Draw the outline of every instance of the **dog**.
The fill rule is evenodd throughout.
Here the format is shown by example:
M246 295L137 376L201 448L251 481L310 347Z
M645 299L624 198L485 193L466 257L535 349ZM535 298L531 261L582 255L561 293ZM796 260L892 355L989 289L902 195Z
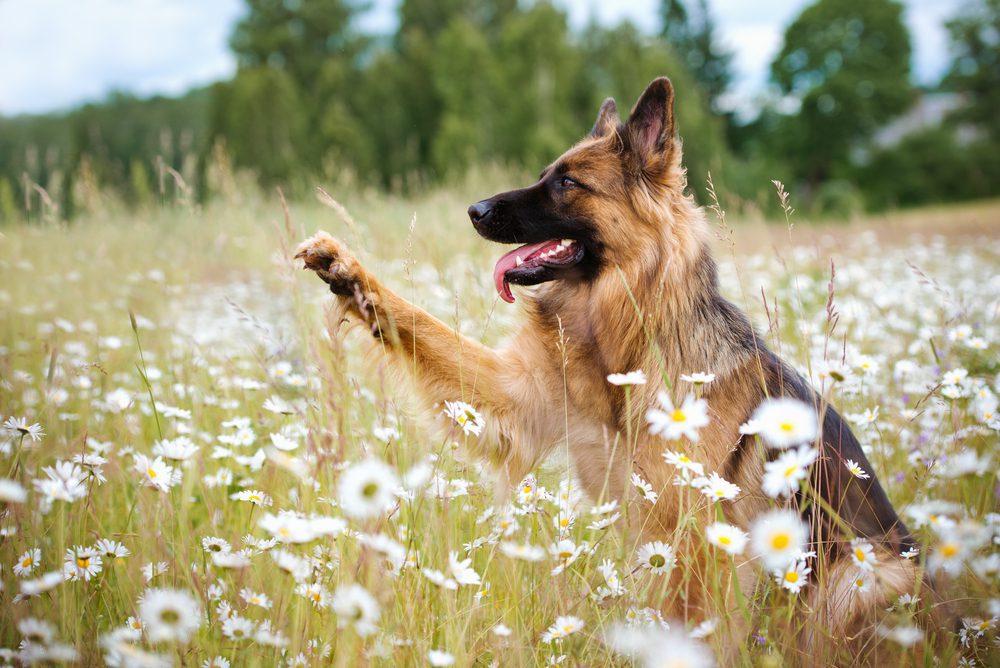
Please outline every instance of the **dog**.
M796 371L767 348L743 312L720 295L706 217L688 193L674 117L674 90L668 78L658 78L647 87L623 123L612 99L604 101L590 134L545 168L535 183L479 201L467 209L474 229L488 241L520 245L497 260L493 277L500 298L514 302L513 286L534 286L517 294L524 305L524 320L506 347L496 350L464 337L388 289L360 264L343 244L322 231L300 245L296 257L325 281L354 321L363 324L408 371L431 406L462 397L484 412L488 428L475 445L478 455L492 463L507 485L515 484L555 448L566 448L584 490L594 499L629 499L631 472L637 472L661 494L638 522L642 535L672 541L686 570L679 594L661 607L676 619L733 618L735 583L707 583L712 556L702 540L685 539L677 520L691 512L706 524L715 519L716 506L683 507L684 489L672 484L675 471L661 456L668 443L642 429L628 427L665 390L677 402L693 389L680 375L711 370L716 380L700 389L711 418L696 445L682 441L704 466L746 490L732 503L721 504L728 522L744 528L774 503L760 492L764 461L772 454L739 429L767 397L792 397L820 409L819 460L812 466L809 483L821 500L796 497L821 566L802 600L810 618L799 628L801 663L837 663L829 648L843 648L848 637L858 638L849 660L865 662L857 652L874 651L874 616L900 593L916 591L925 578L916 564L898 555L917 546L890 502L858 442L837 411L828 406ZM856 536L870 540L880 561L875 585L865 593L851 592L856 570L849 557L849 540ZM630 396L607 380L608 374L639 369L649 373L649 383L632 387ZM743 592L750 592L761 580L746 560L736 560L736 577ZM853 477L844 464L850 458L873 474L866 481ZM722 610L711 586L724 589ZM732 569L728 560L711 568Z

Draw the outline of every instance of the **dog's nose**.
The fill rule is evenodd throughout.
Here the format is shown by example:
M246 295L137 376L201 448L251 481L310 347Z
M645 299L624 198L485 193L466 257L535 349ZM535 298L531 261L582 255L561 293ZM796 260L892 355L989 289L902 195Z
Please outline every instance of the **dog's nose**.
M468 209L468 215L473 223L479 223L489 216L492 210L491 204L488 200L484 200L471 205Z

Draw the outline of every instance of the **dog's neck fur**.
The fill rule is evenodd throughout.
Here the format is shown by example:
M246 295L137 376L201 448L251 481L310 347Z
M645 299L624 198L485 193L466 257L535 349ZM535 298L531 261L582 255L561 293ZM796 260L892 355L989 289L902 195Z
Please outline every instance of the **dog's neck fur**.
M530 317L541 320L545 331L561 331L567 352L576 351L592 360L591 366L602 378L608 374L641 369L656 377L662 371L673 384L681 374L704 371L723 376L744 362L752 332L748 319L719 295L716 265L710 254L706 216L688 196L656 198L670 204L652 204L636 215L656 216L657 224L638 231L643 241L634 245L630 255L609 259L599 276L590 283L568 284L556 282L542 286L528 299ZM627 351L624 357L613 358L608 351ZM661 383L650 383L650 395ZM720 312L719 303L729 306Z

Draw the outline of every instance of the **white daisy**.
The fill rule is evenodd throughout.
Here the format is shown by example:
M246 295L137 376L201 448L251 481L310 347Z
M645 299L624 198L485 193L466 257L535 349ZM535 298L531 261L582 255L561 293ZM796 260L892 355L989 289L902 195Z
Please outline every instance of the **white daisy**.
M647 383L647 379L645 373L641 370L637 370L632 372L622 373L614 373L607 376L607 381L612 384L618 386L624 386L643 385Z
M583 629L585 625L583 620L574 616L558 616L555 621L543 634L541 638L542 642L550 643L556 640L564 638Z
M77 581L82 579L88 581L102 571L102 558L93 548L77 546L66 550L64 562L64 573L67 580Z
M801 553L808 539L808 528L797 514L788 510L774 510L762 514L755 519L751 527L751 546L755 555L761 558L764 568L770 570L783 569Z
M339 482L339 501L345 514L353 518L364 519L380 515L392 507L396 500L395 491L401 485L393 469L380 460L372 458L351 466L341 474Z
M202 624L202 615L200 602L188 591L172 589L149 589L143 593L139 601L139 616L146 628L150 642L174 641L187 643Z
M860 467L858 463L853 460L849 459L845 461L845 466L850 473L852 475L856 478L863 479L869 479L870 475Z
M485 421L482 415L469 404L461 401L450 402L446 401L446 407L444 412L457 426L461 428L464 434L480 435L485 425Z
M428 651L427 657L431 666L440 667L453 665L455 663L455 659L453 655L445 651L432 649Z
M656 408L650 408L645 415L652 435L659 435L668 440L676 440L684 436L692 442L698 442L698 430L709 424L708 411L708 403L703 399L698 399L692 393L687 396L680 407L675 407L671 399L667 393L660 391L657 395L657 399L662 409Z
M752 417L759 427L761 435L768 446L776 448L783 448L800 445L814 441L818 432L818 421L815 409L811 406L795 399L788 398L766 399L755 411Z
M706 527L706 538L712 544L730 554L735 555L741 554L744 550L749 539L748 535L735 526L721 522L716 522Z
M637 553L637 562L639 567L657 575L668 573L672 570L676 563L676 559L674 555L674 551L671 546L659 541L644 544Z
M236 500L249 502L257 506L266 507L273 506L273 499L267 493L257 490L251 489L249 490L242 490L230 495L231 500Z
M818 458L818 450L809 445L804 445L796 449L789 449L781 453L776 460L764 463L764 475L762 481L763 492L772 498L782 496L786 497L799 490L801 481L807 478L809 473L809 468Z
M808 582L808 575L812 569L808 567L805 560L797 560L785 568L774 572L775 579L777 583L790 592L796 595Z
M379 605L372 595L363 587L357 584L349 584L338 587L333 596L331 606L338 617L338 625L342 627L352 625L358 634L363 637L373 634L377 629L376 623L378 622L381 613Z
M866 540L860 538L856 538L851 541L851 558L854 564L862 571L874 571L877 561L873 546Z
M24 577L31 574L38 566L41 558L41 550L38 548L33 548L24 552L15 563L12 569L15 574L19 577Z

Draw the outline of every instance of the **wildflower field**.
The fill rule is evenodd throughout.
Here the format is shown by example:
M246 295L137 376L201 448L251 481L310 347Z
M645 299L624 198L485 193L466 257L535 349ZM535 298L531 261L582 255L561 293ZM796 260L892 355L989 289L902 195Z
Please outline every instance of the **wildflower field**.
M497 248L476 236L464 215L466 205L493 190L439 191L415 201L358 191L333 192L350 213L316 203L294 203L285 211L277 197L222 200L203 209L176 203L138 214L100 205L73 223L41 222L0 231L0 664L55 663L122 666L432 665L709 666L728 626L720 618L663 619L653 606L683 579L684 564L667 543L648 542L622 528L622 518L660 493L634 477L635 493L624 499L585 499L561 453L512 490L498 490L491 472L466 454L480 427L474 396L428 410L404 381L390 373L367 332L338 330L325 286L291 262L295 243L321 227L345 240L387 285L469 336L496 345L517 319L517 307L498 301L490 273ZM961 620L943 652L915 613L927 600L897 600L875 632L886 639L885 665L935 664L997 665L1000 606L1000 520L997 471L1000 311L1000 204L987 203L824 227L733 222L717 225L724 295L750 312L758 329L847 417L892 501L922 546L909 556L928 567ZM741 611L751 635L738 651L741 665L781 666L794 661L798 610L814 575L805 556L784 571L764 571ZM711 551L752 553L752 527L680 523ZM683 482L698 463L697 446L684 450L664 432L662 448ZM859 588L880 567L862 545L858 548ZM637 413L635 429L657 428L657 415L652 405Z

